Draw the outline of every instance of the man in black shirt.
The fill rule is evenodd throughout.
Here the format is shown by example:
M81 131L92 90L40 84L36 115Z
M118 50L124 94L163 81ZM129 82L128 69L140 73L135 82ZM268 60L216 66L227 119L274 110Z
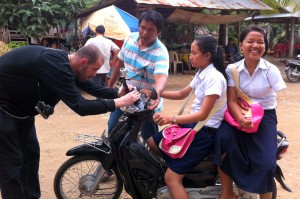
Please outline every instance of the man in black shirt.
M234 63L241 60L242 59L244 58L240 55L238 46L235 44L232 38L229 38L227 46L225 48L226 58L229 62L230 63Z
M0 187L2 199L31 199L40 197L40 190L38 174L40 151L35 129L34 120L34 116L38 114L35 108L39 101L49 107L53 107L61 100L74 111L81 116L88 115L93 115L113 111L117 108L129 105L139 99L140 95L137 91L133 91L125 95L125 91L119 91L114 89L97 86L89 79L94 76L104 61L100 51L94 45L89 45L80 49L76 52L70 55L66 52L39 46L27 46L19 48L5 54L0 57ZM88 100L81 96L81 90L94 96L103 99Z

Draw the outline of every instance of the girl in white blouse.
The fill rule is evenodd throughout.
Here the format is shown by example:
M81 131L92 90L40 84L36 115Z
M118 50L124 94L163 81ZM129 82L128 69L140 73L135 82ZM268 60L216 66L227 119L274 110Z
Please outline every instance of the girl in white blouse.
M285 88L286 86L277 67L261 57L268 51L268 43L266 35L264 31L257 27L251 27L244 30L241 34L239 39L240 47L244 54L244 59L234 64L237 68L241 90L255 102L259 103L264 108L264 115L257 132L249 134L235 128L223 121L216 134L215 155L215 162L218 166L219 174L221 178L222 186L222 192L219 199L233 199L237 198L233 191L233 181L240 188L248 192L260 194L261 199L272 199L273 182L276 165L277 139L277 118L275 109L277 105L276 100L276 92ZM251 119L245 118L242 113L237 102L237 97L232 74L230 69L226 69L228 80L227 103L229 109L234 118L238 121L241 127L250 128L253 126Z
M186 98L193 89L195 93L196 97L192 105L192 109L190 113L176 116L172 115L166 115L163 113L156 113L152 119L160 125L175 123L183 127L194 127L198 121L201 121L206 119L213 108L226 93L227 85L225 75L225 68L223 63L222 50L217 47L217 40L211 36L201 36L193 41L191 48L190 60L193 67L198 68L198 71L190 84L180 91L164 91L161 96L168 99L179 100ZM223 119L226 107L226 103L224 103L199 131L196 135L188 150L182 158L178 159L174 159L164 154L164 158L168 166L164 179L174 199L188 199L188 194L183 187L182 180L185 174L191 170L213 150L215 133ZM158 150L157 147L162 138L162 132L161 132L148 139L148 143L152 150Z

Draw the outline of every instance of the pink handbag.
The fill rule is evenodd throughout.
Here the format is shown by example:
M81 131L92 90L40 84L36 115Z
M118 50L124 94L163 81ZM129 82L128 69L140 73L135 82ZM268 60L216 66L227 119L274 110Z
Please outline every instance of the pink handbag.
M242 103L247 104L248 109L249 107L249 111L246 113L244 114L248 116L244 116L252 119L253 127L251 128L244 128L240 127L239 123L233 117L230 112L228 108L226 110L224 116L224 120L230 124L231 125L247 133L253 133L257 132L260 122L261 121L264 114L264 110L263 109L258 103L254 103L250 105L248 104L246 103L248 102L243 101ZM243 111L243 108L242 109Z
M217 105L215 105L206 119L202 121L199 121L196 126L192 129L193 128L183 128L177 125L171 125L165 128L162 133L163 134L163 138L161 140L159 144L159 148L166 154L172 158L176 159L177 158L182 158L185 154L192 142L197 133L216 112L225 102L227 96L223 96L220 100ZM189 97L188 98L185 103L181 109L179 113L180 114L183 112L184 108L188 101Z
M229 66L232 72L235 84L239 103L242 112L246 119L247 118L248 118L252 120L253 126L252 128L244 128L240 127L239 123L233 117L230 112L228 108L226 110L224 116L224 120L231 125L247 133L253 133L257 132L260 123L264 114L264 112L263 108L260 104L256 103L252 103L254 102L244 93L240 90L239 86L238 73L236 68L233 64L233 66Z
M175 159L175 158L179 158L183 157L193 140L197 132L194 129L190 128L183 128L177 125L170 125L163 130L162 135L163 133L163 138L159 144L159 146L164 153Z

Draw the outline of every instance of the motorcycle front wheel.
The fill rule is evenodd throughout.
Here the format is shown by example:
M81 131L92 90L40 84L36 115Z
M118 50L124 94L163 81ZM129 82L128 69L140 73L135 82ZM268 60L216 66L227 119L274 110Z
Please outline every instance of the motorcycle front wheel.
M298 82L300 77L299 76L295 76L294 74L298 74L299 72L297 69L297 67L291 67L289 68L288 68L286 72L287 78L290 82L294 83Z
M97 172L99 169L103 169L102 165L99 159L95 156L74 156L61 165L56 174L54 180L54 188L55 194L58 199L83 198L95 198L104 199L109 198L114 199L118 199L122 191L123 187L123 182L119 173L116 169L113 169L113 175L109 179L105 180L101 180L96 189L93 191L91 196L87 195L91 192L89 188L91 187L95 180L97 176Z

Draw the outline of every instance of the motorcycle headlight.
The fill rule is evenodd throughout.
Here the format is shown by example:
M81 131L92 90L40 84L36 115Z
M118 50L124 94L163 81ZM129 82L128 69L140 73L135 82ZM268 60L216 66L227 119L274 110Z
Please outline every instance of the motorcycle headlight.
M128 106L120 107L120 108L123 112L132 113L133 113L139 110L139 108L134 105L132 105Z

